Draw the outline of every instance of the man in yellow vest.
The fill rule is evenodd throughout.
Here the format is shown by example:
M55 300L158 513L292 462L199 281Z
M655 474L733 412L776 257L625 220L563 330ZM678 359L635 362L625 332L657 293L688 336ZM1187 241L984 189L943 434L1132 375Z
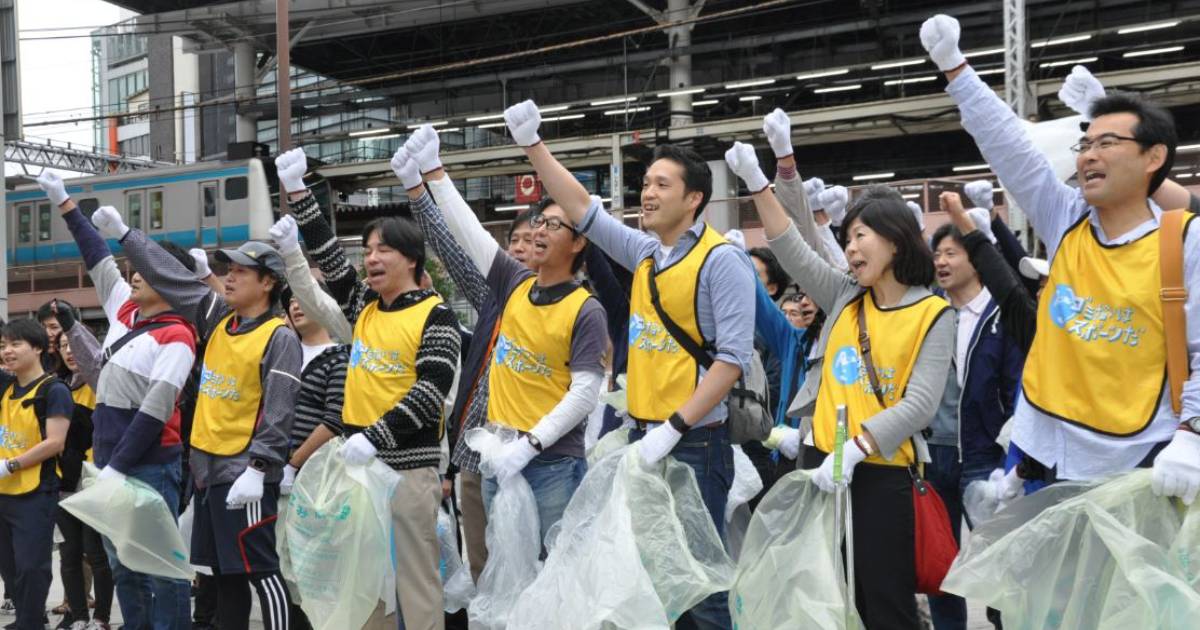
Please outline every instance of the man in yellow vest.
M128 228L115 208L102 207L92 217L102 236L119 240L135 271L167 301L175 311L194 322L205 349L191 436L192 453L189 462L196 489L191 562L214 569L219 591L219 626L245 629L251 608L251 585L257 592L267 630L286 630L290 624L290 598L280 574L274 538L279 486L288 454L288 441L300 381L301 347L296 336L279 314L279 298L284 288L285 264L276 250L264 243L248 241L235 250L218 250L216 259L228 265L224 296L217 295L186 266L139 230Z
M537 134L541 119L536 104L527 100L507 109L504 116L514 140L522 147L549 192L580 232L618 263L634 273L630 304L628 372L628 410L637 425L629 437L640 441L639 452L646 465L654 465L669 454L694 469L699 488L718 532L724 538L724 511L732 474L732 452L726 420L728 412L724 401L744 370L748 369L753 351L755 287L754 270L748 256L699 219L712 193L712 174L703 159L691 149L660 144L644 177L641 198L643 232L628 227L605 211L599 198L591 195L553 156ZM716 593L685 614L698 626L727 628L731 625L725 593ZM715 359L707 371L670 334L654 303L658 301L669 319Z
M11 375L0 393L0 567L12 583L6 585L16 607L16 629L21 630L43 629L45 605L51 582L52 539L60 476L55 458L63 450L74 406L69 387L44 370L42 357L48 350L49 340L43 327L33 319L23 319L8 323L0 332L1 356L5 368Z
M501 250L495 238L484 228L441 167L437 132L428 124L415 132L391 163L408 192L414 214L426 214L425 221L438 230L443 222L453 236L444 257L451 259L467 257L486 280L487 290L501 312L488 375L487 421L520 432L521 437L487 462L494 475L483 480L483 500L488 508L501 483L518 474L528 481L538 506L541 540L559 519L587 470L584 455L584 421L595 407L604 378L603 356L607 346L607 320L602 306L574 277L581 267L587 243L557 204L547 198L535 207L529 221L533 231L527 259L523 262ZM426 193L422 173L433 197Z
M920 31L921 42L949 81L947 91L959 106L963 124L1009 193L1025 211L1051 257L1050 276L1038 308L1038 328L1024 370L1022 388L1014 416L1012 443L1047 469L1048 479L1092 479L1153 464L1153 490L1160 495L1180 496L1189 505L1200 490L1200 290L1200 234L1189 212L1185 217L1183 244L1183 285L1190 288L1186 300L1186 340L1191 377L1182 384L1181 413L1174 411L1166 376L1166 346L1160 271L1160 220L1164 211L1151 199L1171 170L1177 143L1174 121L1165 109L1129 94L1113 93L1091 102L1091 122L1072 149L1075 153L1079 189L1060 183L1046 158L1030 142L1014 112L977 76L959 49L960 24L953 18L941 14L926 21Z

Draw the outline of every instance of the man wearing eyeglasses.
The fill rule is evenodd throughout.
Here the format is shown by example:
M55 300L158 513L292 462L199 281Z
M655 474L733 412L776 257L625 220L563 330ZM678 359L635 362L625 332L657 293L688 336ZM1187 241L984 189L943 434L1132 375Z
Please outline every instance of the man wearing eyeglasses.
M502 451L484 462L494 475L483 480L483 500L488 509L501 483L521 474L531 487L538 507L541 540L559 519L586 472L583 422L596 405L604 378L603 357L608 343L607 322L602 306L576 279L588 244L555 201L546 199L534 207L528 223L533 230L532 246L524 263L507 254L481 224L440 165L438 133L427 124L414 133L392 160L393 169L408 191L413 211L431 231L448 228L460 252L439 252L454 258L468 257L487 280L487 289L500 306L500 324L495 333L488 374L487 418L489 422L518 431L521 438L506 445Z
M1187 337L1190 377L1182 386L1181 414L1174 411L1165 377L1166 350L1159 262L1159 227L1163 209L1152 199L1172 167L1177 141L1173 119L1165 109L1129 94L1113 93L1090 102L1091 123L1073 148L1080 189L1070 187L1057 180L1046 158L1033 147L1011 109L976 75L959 49L959 23L940 14L924 22L920 32L922 43L949 81L947 91L960 107L962 124L1045 243L1052 262L1049 281L1038 308L1038 327L1023 374L1022 391L1015 410L1012 443L1046 468L1049 479L1092 479L1154 464L1152 489L1159 495L1179 496L1189 505L1200 490L1200 300L1200 291L1192 290L1186 298ZM1200 287L1200 236L1188 213L1184 227L1184 287Z

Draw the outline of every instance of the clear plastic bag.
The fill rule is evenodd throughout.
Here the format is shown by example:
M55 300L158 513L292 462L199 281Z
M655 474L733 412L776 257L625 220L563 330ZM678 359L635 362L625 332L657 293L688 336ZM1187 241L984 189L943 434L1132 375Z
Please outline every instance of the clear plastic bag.
M670 457L651 471L642 468L636 447L625 444L592 465L564 513L555 546L538 578L521 594L512 611L509 627L524 630L585 630L614 627L628 629L665 628L708 595L728 589L734 571L702 499L692 469Z
M444 592L444 610L450 614L467 607L475 592L468 565L463 564L457 543L457 535L458 529L456 519L444 503L439 510L437 528L440 550L440 571Z
M725 512L726 530L725 544L727 552L733 561L737 562L751 516L751 511L748 504L764 487L763 481L758 471L740 445L733 445L734 478L728 495Z
M384 601L387 615L395 611L395 575L392 558L390 500L401 475L375 458L366 466L348 466L337 452L343 440L337 439L326 443L312 455L301 469L277 525L277 542L281 571L315 628L337 630L362 627L379 602Z
M944 590L982 602L1001 611L1006 628L1023 629L1089 628L1111 630L1134 628L1195 628L1200 611L1200 502L1185 510L1179 501L1154 496L1150 488L1150 470L1136 470L1101 484L1056 484L1017 500L974 531L943 584Z
M747 530L730 595L731 616L736 628L811 628L853 630L863 627L855 609L849 610L841 547L834 543L834 495L820 490L811 480L814 471L795 471L778 480L758 505Z
M541 552L540 528L536 500L528 483L522 475L514 475L502 483L491 502L485 535L489 558L477 584L477 592L467 608L471 630L502 630L508 625L510 610L527 586L533 582L542 566L539 556ZM515 432L505 429L498 434L480 427L469 431L466 437L467 445L481 455L481 470L484 476L493 476L488 461L506 443L516 438Z
M59 505L85 524L91 527L111 541L121 563L132 571L170 578L190 580L194 575L188 560L188 551L176 521L162 496L150 486L132 477L98 480L98 471L92 464L84 462L82 476L82 490L62 500Z

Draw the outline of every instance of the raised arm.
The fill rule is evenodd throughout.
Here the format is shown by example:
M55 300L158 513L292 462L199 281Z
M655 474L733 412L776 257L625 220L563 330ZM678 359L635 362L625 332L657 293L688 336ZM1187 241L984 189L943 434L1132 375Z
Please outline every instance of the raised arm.
M306 315L321 325L339 344L350 344L353 334L353 328L335 299L320 289L313 277L307 261L302 253L298 240L298 227L293 216L285 215L270 230L270 234L285 261L287 281L289 287Z
M781 358L785 356L786 342L794 329L782 311L775 303L759 279L755 277L756 298L755 302L755 330L771 352Z
M1080 192L1059 180L1046 157L1032 143L1012 109L976 75L959 49L960 26L956 19L944 15L937 15L923 23L919 36L931 58L946 75L949 82L946 90L959 107L963 127L974 139L984 159L990 164L1000 181L1024 211L1051 252L1056 248L1059 237L1074 218L1071 211L1083 204Z
M100 343L88 327L75 321L70 313L70 309L57 309L57 301L55 301L56 316L62 326L70 344L72 354L79 368L79 372L83 379L93 390L97 389L103 353Z
M737 142L726 154L726 161L734 172L745 181L751 192L771 248L778 256L781 264L789 274L823 311L831 312L838 297L853 286L852 280L820 257L811 246L807 244L769 187L759 165L752 146Z

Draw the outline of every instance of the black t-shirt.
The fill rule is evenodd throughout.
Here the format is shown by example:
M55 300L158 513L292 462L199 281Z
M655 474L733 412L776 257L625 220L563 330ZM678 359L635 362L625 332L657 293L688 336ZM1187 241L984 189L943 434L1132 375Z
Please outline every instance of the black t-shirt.
M1200 214L1200 197L1191 193L1188 208L1191 212Z
M44 396L46 401L45 410L45 417L64 417L70 421L74 410L74 403L69 386L59 381L45 386ZM27 394L39 382L35 381L24 387L13 381L11 398L20 398Z

